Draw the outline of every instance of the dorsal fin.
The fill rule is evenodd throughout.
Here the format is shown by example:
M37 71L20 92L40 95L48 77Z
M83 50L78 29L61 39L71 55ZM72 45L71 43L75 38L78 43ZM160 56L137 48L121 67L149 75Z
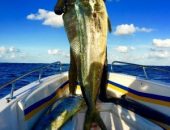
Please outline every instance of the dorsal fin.
M108 29L110 33L112 32L112 28L111 23L109 17L108 20Z

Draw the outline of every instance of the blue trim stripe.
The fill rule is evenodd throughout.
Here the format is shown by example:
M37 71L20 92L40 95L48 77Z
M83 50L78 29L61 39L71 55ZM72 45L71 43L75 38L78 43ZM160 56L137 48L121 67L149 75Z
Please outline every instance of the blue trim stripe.
M58 89L56 91L47 97L41 100L30 106L24 110L24 115L26 115L36 108L42 105L46 102L50 101L54 96L55 98L56 92ZM64 82L59 88L63 88L64 86L68 84L68 81Z
M124 90L139 96L144 97L145 97L158 100L162 101L166 101L170 102L170 97L163 96L152 94L145 93L137 91L132 89L116 83L112 81L108 80L108 83L117 87ZM47 97L35 103L24 110L24 115L26 115L33 111L35 109L39 107L45 103L49 101L56 96L56 93L58 89L56 91ZM64 82L59 88L65 88L63 87L69 83L70 82L68 81Z
M108 83L120 88L127 91L139 96L150 98L158 100L166 101L170 102L170 97L164 96L153 94L145 93L134 90L130 88L124 86L116 83L112 81L108 80Z

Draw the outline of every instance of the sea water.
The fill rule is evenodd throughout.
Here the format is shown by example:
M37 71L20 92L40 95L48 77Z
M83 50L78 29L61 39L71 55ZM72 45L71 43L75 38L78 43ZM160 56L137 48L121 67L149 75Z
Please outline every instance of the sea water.
M42 64L18 63L0 63L0 86L26 73L38 68L46 66L48 64ZM157 82L166 83L170 84L170 66L151 66L147 68L146 69L147 75L149 80L152 80ZM111 72L122 73L131 75L138 76L142 78L145 78L145 75L142 67L130 65L115 65L111 71L111 65L108 65L108 71ZM16 84L15 90L16 90L36 80L38 80L39 72L38 72L31 74L31 75L21 79L22 80L17 81ZM55 74L60 73L60 70L58 65L54 66L53 66L45 71L43 73L42 77L46 77ZM0 98L1 98L10 93L11 87L11 85L8 86L0 90ZM62 64L62 72L65 72L69 70L69 64ZM161 71L162 69L167 70L165 71ZM153 69L156 68L157 68L157 70Z

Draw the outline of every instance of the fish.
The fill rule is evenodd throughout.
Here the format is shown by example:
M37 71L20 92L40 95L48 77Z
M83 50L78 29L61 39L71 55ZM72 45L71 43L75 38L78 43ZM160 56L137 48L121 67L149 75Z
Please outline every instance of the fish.
M70 85L70 91L74 94L75 87L77 82L79 83L81 88L82 94L87 106L87 109L85 117L84 130L90 130L92 123L95 122L99 125L102 130L106 130L107 129L103 121L100 116L99 112L96 107L97 100L99 93L100 84L101 84L103 70L106 59L106 51L107 35L108 31L111 31L111 27L104 1L102 0L70 0L64 1L60 0L55 7L55 13L59 15L60 10L63 10L63 17L64 25L70 45L70 54L71 60L70 64L69 79L72 85Z
M48 110L37 122L33 128L33 130L58 130L62 128L66 122L70 120L71 118L72 117L84 107L85 105L84 99L80 96L70 96L68 97L62 98L56 101Z

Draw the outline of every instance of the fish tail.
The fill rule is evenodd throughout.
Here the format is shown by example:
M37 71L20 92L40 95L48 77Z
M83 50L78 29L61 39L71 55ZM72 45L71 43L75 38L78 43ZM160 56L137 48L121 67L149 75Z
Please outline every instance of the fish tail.
M99 112L96 110L93 112L92 112L88 110L87 110L85 118L84 129L85 130L90 130L92 125L93 122L94 124L94 122L98 124L98 125L101 129L102 130L107 130L107 129L103 121L100 116Z
M85 130L90 130L91 129L91 125L93 122L91 115L90 115L86 112L85 118L84 129Z
M97 124L98 124L101 129L102 130L107 130L107 129L103 121L100 116L99 112L96 112L94 117L96 118L94 119Z

